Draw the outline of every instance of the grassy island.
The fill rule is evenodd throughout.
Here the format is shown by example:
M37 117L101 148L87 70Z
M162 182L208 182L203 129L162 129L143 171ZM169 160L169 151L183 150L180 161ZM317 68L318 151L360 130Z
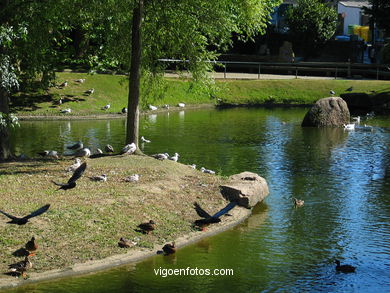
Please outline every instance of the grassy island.
M50 181L66 182L72 174L64 170L73 163L73 159L26 161L1 164L0 189L3 210L13 215L24 216L46 204L52 204L47 212L31 219L27 224L21 226L8 224L6 216L0 215L0 226L1 230L0 243L3 248L0 252L0 271L7 272L8 264L22 260L11 254L34 236L37 240L39 248L35 256L30 257L33 263L32 275L54 269L62 269L78 263L101 259L114 255L140 250L153 251L158 246L192 233L200 234L205 233L194 229L192 222L199 218L193 207L193 202L197 202L206 210L212 213L225 206L226 202L219 193L219 185L226 181L226 178L202 173L187 166L173 161L160 161L147 156L123 155L116 155L94 159L87 159L87 168L83 176L78 180L75 188L67 191L61 190ZM136 231L137 225L152 218L156 223L156 230L149 234L143 234ZM121 236L138 242L135 247L124 249L117 246ZM107 174L107 182L93 182L87 177L103 174ZM140 181L135 183L125 182L123 178L136 173L140 175ZM225 217L216 227L234 221L234 217ZM15 278L2 275L0 279L0 285L6 281L11 281Z

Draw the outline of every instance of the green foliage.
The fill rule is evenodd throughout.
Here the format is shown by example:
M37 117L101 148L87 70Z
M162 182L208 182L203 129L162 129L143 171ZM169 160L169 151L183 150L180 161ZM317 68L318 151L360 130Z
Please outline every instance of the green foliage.
M372 19L376 24L379 29L384 29L386 32L387 36L390 36L390 1L386 0L368 0L368 3L372 6L368 7L364 7L364 12L372 17Z
M308 56L312 54L322 45L334 35L337 25L337 14L336 10L322 3L318 0L298 0L297 6L292 7L287 11L286 18L290 33L291 33L295 42L303 47L305 55Z
M8 127L13 127L20 126L18 119L14 114L7 114L0 112L0 128L4 128L10 126Z

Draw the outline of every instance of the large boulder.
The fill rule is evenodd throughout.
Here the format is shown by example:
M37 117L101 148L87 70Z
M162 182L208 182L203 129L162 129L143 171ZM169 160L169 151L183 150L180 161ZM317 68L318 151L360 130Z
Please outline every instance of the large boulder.
M248 208L255 206L258 202L262 201L269 193L268 186L266 180L257 174L250 172L241 172L243 173L236 174L229 177L229 183L220 186L221 190L221 194L228 200L238 202L239 205Z
M307 113L304 118L302 124L303 127L322 127L326 126L335 127L341 126L350 122L350 113L346 102L342 98L338 97L329 97L318 100L314 105Z

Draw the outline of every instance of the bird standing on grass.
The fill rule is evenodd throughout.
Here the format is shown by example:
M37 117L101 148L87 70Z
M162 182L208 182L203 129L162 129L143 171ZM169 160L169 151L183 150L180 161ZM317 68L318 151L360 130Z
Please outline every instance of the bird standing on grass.
M113 153L114 152L114 148L109 144L108 143L105 147L105 151L108 153Z
M107 177L106 174L104 174L96 176L88 177L89 178L93 181L107 182L105 181L107 181Z
M100 109L102 110L106 110L110 109L110 104L107 104Z
M132 144L128 144L124 147L122 149L120 153L121 154L133 154L136 150L137 149L135 143L130 143Z
M174 156L170 157L169 156L169 160L171 160L177 162L179 158L179 154L177 153L175 153Z
M148 234L154 230L155 230L155 226L156 226L155 222L152 220L151 220L148 222L142 223L138 225L138 229L139 227L144 234Z
M12 220L6 223L10 224L13 224L22 225L26 224L29 220L29 219L40 215L48 210L50 206L50 204L46 204L48 205L43 206L37 210L33 212L28 215L21 218L11 215L1 210L0 211L2 214L11 219Z
M68 181L67 183L61 184L63 183L58 183L54 181L51 181L56 185L61 187L59 189L67 190L76 187L76 181L81 177L85 170L87 166L86 162L85 162L79 166L74 172L72 176Z
M29 253L28 257L29 256L33 256L35 255L35 251L38 249L38 245L35 239L35 237L32 237L30 241L29 241L25 244L25 248Z
M32 264L27 255L24 260L10 265L8 267L11 272L15 272L19 273L25 280L27 277L27 270L31 268L32 268Z
M121 237L119 241L118 242L118 246L122 248L127 248L132 247L138 244L137 243L137 242Z
M94 92L95 91L94 88L93 88L86 90L84 93L88 95L92 95Z

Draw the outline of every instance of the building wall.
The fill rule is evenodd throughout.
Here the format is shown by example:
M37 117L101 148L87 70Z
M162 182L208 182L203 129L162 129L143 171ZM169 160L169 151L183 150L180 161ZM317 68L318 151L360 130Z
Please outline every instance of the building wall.
M348 7L338 3L338 13L342 14L343 13L345 14L344 21L343 34L348 34L348 25L361 25L361 8L355 7Z

